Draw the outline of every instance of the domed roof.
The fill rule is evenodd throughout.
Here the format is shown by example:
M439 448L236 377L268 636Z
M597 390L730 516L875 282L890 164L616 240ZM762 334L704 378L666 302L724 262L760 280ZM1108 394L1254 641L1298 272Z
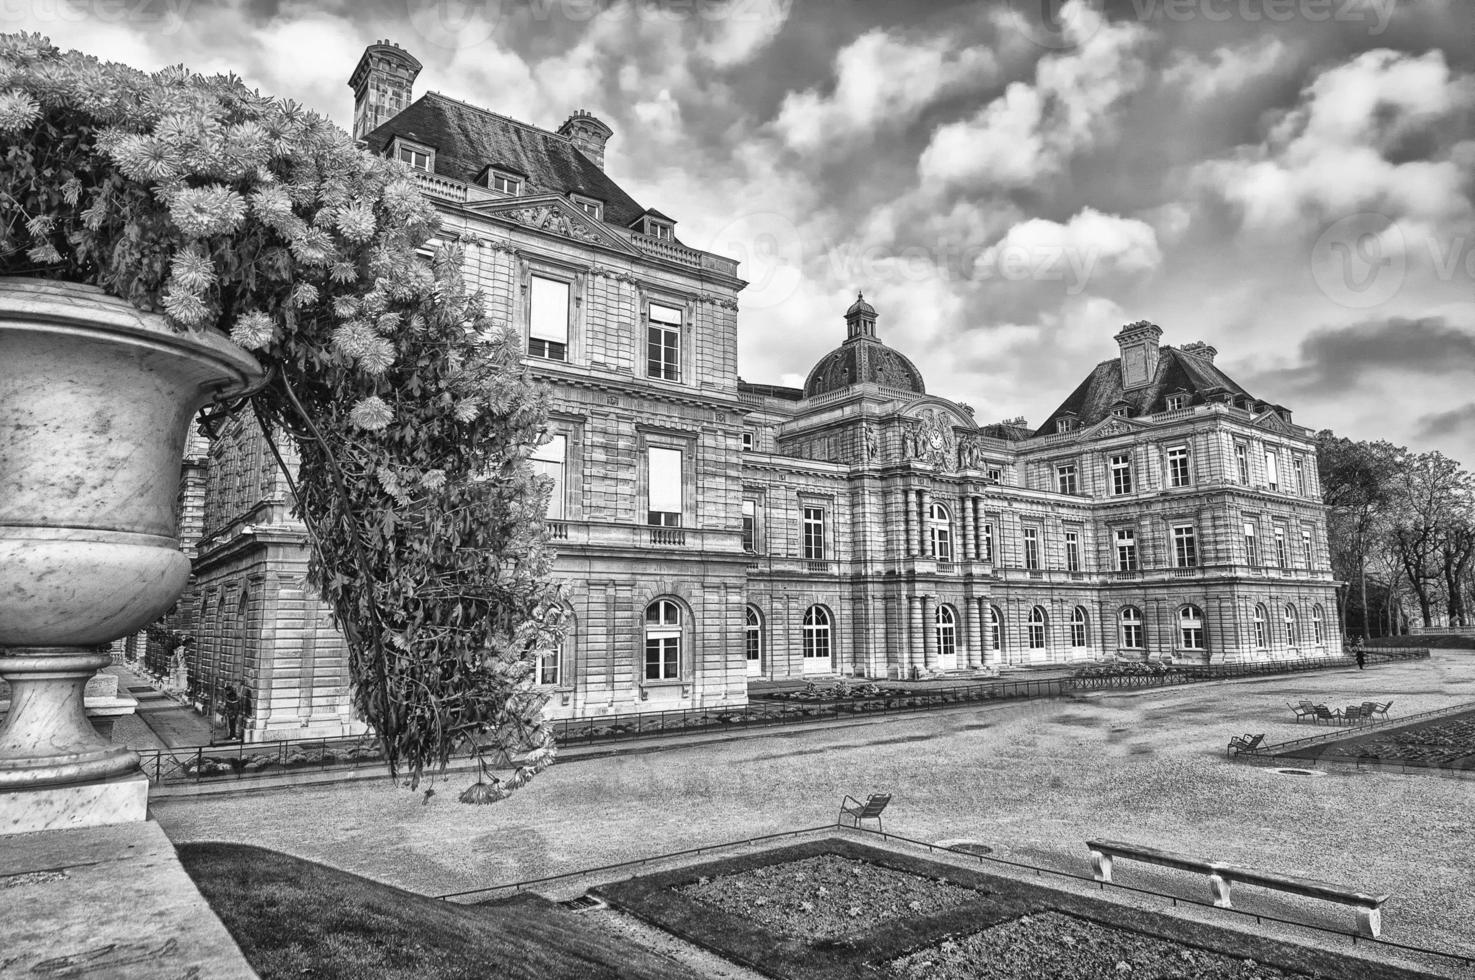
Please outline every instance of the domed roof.
M849 335L843 344L820 359L810 373L804 387L804 398L862 383L872 383L925 395L925 389L921 374L908 358L886 346L875 335L876 310L859 295L845 315Z

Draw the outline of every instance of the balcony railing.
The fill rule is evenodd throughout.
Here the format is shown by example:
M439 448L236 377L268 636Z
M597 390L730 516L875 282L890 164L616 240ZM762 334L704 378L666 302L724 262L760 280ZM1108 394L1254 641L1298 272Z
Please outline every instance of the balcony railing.
M685 529L678 528L654 527L649 530L650 545L665 547L686 546Z

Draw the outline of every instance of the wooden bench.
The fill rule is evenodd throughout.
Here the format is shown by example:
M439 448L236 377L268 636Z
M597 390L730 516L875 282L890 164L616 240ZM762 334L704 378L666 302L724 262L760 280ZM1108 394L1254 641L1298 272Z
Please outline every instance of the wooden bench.
M1086 842L1091 854L1095 880L1110 884L1114 858L1134 860L1208 876L1214 906L1231 909L1231 887L1235 882L1351 906L1355 908L1358 933L1369 938L1377 938L1381 930L1381 907L1391 895L1373 895L1348 887L1296 876L1255 870L1134 844L1107 840L1091 840Z

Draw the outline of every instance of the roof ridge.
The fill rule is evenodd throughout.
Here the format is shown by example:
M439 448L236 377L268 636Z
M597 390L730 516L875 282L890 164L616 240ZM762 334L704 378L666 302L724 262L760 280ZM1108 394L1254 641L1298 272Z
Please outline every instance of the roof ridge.
M546 136L550 136L576 146L570 137L540 127L468 102L435 90L429 90L422 97L432 96L464 107L480 113Z

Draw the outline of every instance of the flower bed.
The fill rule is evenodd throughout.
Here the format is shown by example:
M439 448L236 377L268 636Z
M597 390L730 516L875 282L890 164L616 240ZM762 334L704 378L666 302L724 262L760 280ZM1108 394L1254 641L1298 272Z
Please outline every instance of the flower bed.
M1311 745L1280 754L1284 758L1324 759L1328 761L1371 763L1421 768L1475 770L1475 709L1390 730L1376 729L1326 743Z
M931 878L830 854L713 878L704 878L676 890L696 900L747 917L774 931L809 939L832 939L860 931L869 932L883 921L944 911L980 896L978 892L940 878Z
M1096 980L1192 978L1196 980L1256 980L1307 976L1281 970L1255 961L1184 946L1177 943L1055 912L1024 916L967 936L949 939L886 964L888 975L901 980L972 980L979 977L1029 977L1041 980Z

